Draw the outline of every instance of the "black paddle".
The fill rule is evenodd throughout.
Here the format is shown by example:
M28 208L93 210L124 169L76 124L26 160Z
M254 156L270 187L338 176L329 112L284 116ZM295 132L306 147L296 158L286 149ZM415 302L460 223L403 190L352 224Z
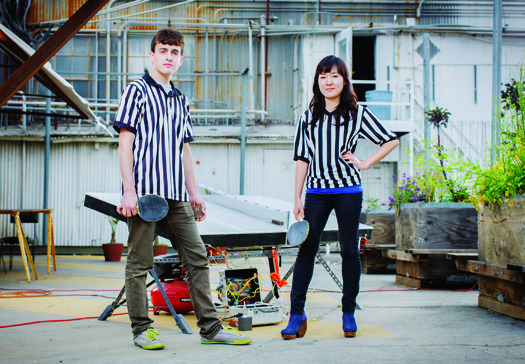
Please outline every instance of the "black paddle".
M150 222L155 222L160 220L164 218L167 214L169 209L167 201L162 197L157 195L149 194L143 196L139 198L137 205L137 211L143 220Z
M288 231L287 238L288 242L290 246L296 246L302 244L306 239L308 235L309 229L309 225L307 221L302 219L301 215L299 213L298 218L298 222L291 225Z

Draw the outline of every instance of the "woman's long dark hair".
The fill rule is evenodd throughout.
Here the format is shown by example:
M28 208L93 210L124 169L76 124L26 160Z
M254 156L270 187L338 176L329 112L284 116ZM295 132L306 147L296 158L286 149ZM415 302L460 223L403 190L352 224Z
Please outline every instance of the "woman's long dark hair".
M324 58L320 61L317 67L314 79L313 88L313 96L309 106L312 113L311 123L310 124L312 127L316 125L318 121L322 121L324 117L326 104L324 95L321 92L318 79L321 73L330 73L333 66L335 65L339 74L343 77L344 83L343 89L340 96L340 102L334 113L335 120L338 126L339 124L339 120L343 119L343 125L348 124L351 114L354 121L357 113L357 98L350 80L348 69L346 65L342 59L332 55Z

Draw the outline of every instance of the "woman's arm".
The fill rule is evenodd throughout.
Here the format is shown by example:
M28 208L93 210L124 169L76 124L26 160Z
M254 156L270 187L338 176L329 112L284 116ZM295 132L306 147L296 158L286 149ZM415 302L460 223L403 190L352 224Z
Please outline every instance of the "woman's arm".
M304 207L301 200L302 192L307 172L308 167L308 163L302 160L297 160L296 164L295 175L295 189L294 208L293 212L296 220L297 220L299 215L304 219Z
M383 159L394 149L399 145L399 140L395 139L385 143L371 156L362 161L359 160L355 155L348 151L342 155L342 158L350 164L354 165L361 170L365 170L371 167Z

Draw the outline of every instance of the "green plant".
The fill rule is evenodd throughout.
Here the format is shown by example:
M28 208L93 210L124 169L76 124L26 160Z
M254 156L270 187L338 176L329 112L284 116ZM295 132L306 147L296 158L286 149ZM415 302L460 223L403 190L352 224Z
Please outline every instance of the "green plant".
M471 200L476 208L486 204L491 205L499 204L504 201L512 203L510 197L525 193L525 75L525 69L522 63L519 69L518 77L505 85L505 89L501 93L500 103L502 110L499 120L500 140L496 147L490 164L483 166L476 166L475 171L477 176L474 194Z
M435 142L423 142L431 157L426 159L424 155L419 155L415 157L415 168L420 174L419 185L422 190L426 194L428 202L463 202L468 200L473 180L471 172L472 168L472 162L464 160L461 152L457 149L446 149Z
M394 185L393 196L389 197L389 205L388 203L389 210L395 208L397 213L399 213L399 209L401 205L405 203L426 202L428 201L427 197L425 193L422 189L419 184L425 178L421 178L421 174L417 174L413 177L407 176L406 173L398 181L397 177L394 173L393 177Z
M395 207L399 213L400 204L415 202L463 202L469 199L472 182L472 163L464 160L460 151L456 149L448 149L442 146L440 128L448 126L449 118L451 114L448 110L437 107L424 113L428 116L428 120L437 130L437 141L421 142L428 154L416 155L414 159L415 175L410 177L405 174L398 181L394 175L394 188L393 195L389 200L389 208Z
M375 198L367 198L365 201L368 209L376 210L382 208L382 204L380 203L379 199Z
M107 217L109 223L111 228L111 238L110 243L116 243L116 230L117 226L120 221L121 220L111 217Z
M167 244L159 242L159 237L156 233L154 238L153 245L154 246L167 246Z

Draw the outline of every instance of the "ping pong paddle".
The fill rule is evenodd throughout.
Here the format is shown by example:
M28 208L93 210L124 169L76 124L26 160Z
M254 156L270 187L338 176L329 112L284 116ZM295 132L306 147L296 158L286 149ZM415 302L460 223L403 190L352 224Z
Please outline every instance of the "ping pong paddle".
M309 224L305 219L304 221L299 213L298 222L291 225L288 231L287 238L288 242L290 246L296 246L302 244L306 239L308 235L309 229Z
M169 209L167 201L162 197L157 195L149 194L140 197L137 204L137 211L143 220L150 222L155 222L160 220L164 218L167 214Z

